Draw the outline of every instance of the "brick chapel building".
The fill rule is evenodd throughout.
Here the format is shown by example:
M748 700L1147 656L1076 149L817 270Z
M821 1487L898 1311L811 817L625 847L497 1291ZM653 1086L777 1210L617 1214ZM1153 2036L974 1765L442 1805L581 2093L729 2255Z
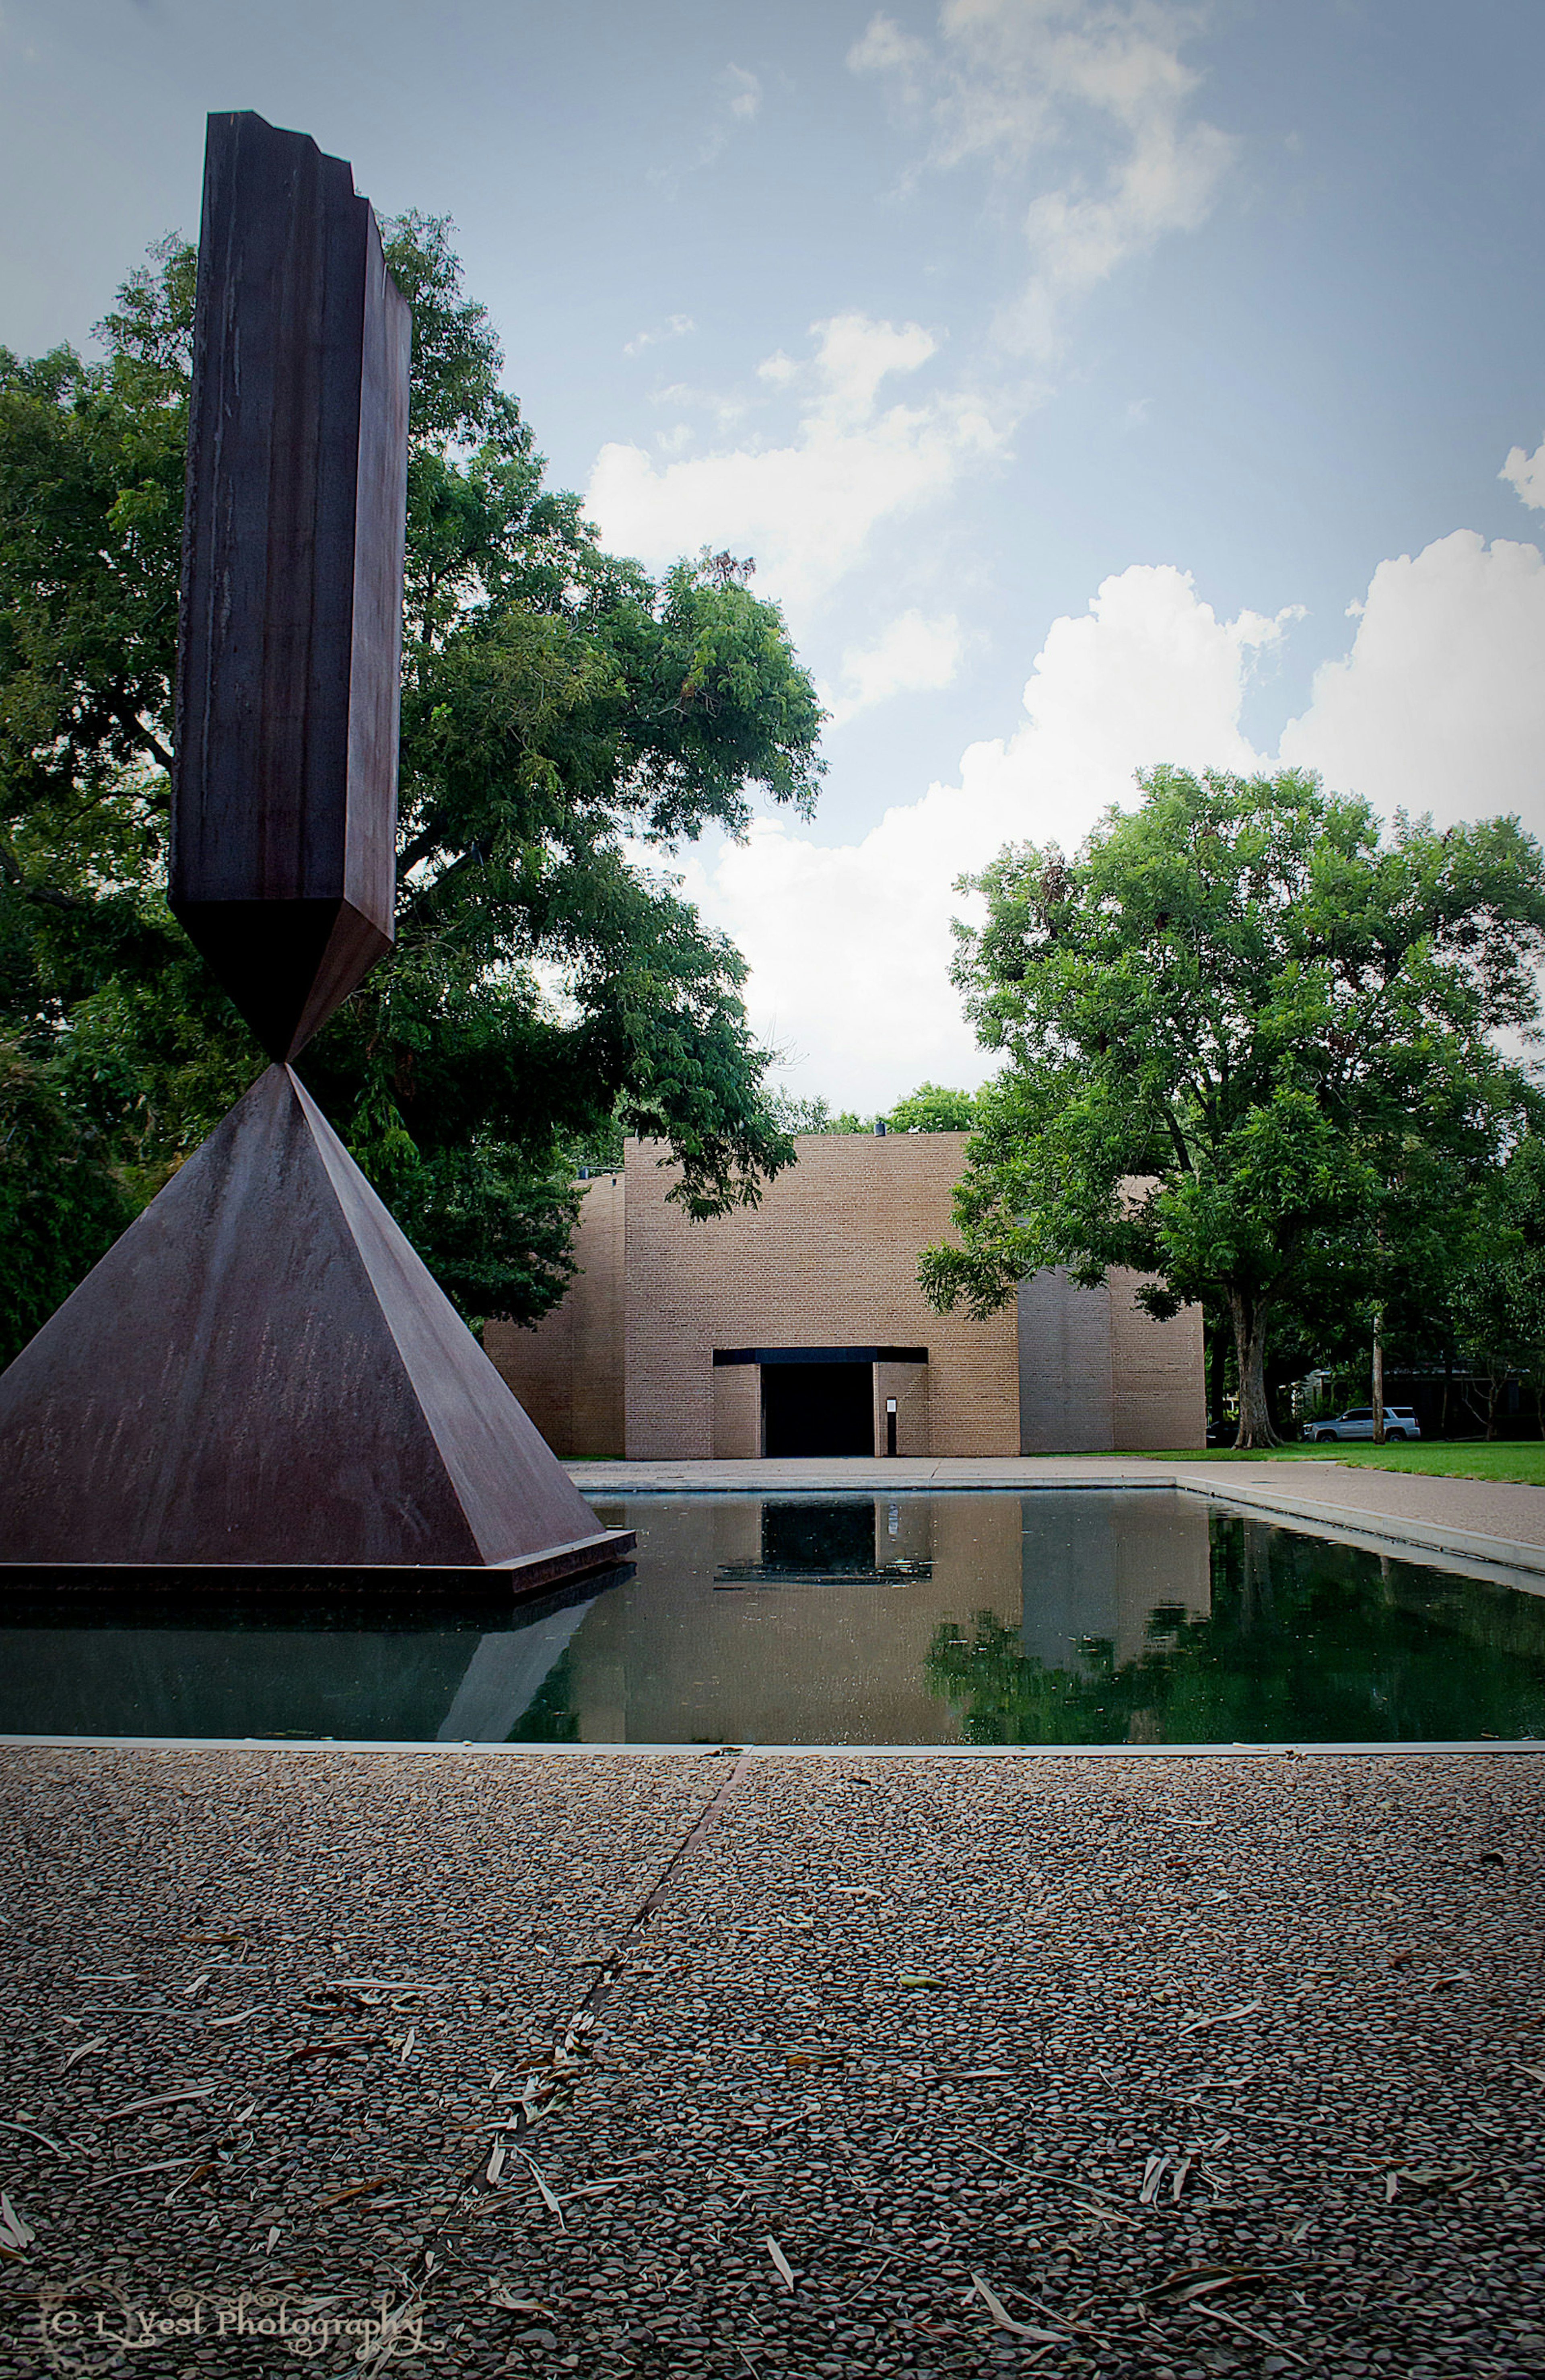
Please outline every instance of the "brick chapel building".
M1016 1305L984 1321L931 1308L915 1278L919 1252L948 1235L966 1134L799 1135L797 1161L764 1189L760 1206L695 1224L666 1198L675 1175L656 1144L627 1142L623 1171L587 1183L574 1251L579 1269L561 1304L534 1329L490 1322L484 1343L500 1372L559 1456L653 1459L894 1453L906 1457L1179 1449L1206 1443L1200 1310L1157 1324L1132 1304L1137 1276L1114 1273L1104 1289L1077 1290L1064 1274L1040 1273L1022 1285Z

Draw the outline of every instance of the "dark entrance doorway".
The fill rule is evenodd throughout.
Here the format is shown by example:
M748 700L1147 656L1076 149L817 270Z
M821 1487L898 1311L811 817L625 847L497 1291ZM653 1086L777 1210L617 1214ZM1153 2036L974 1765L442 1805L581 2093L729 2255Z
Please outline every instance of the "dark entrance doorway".
M764 1572L794 1576L861 1575L871 1579L876 1573L876 1506L867 1500L837 1504L781 1503L770 1500L763 1504L761 1521L761 1560Z
M821 1363L772 1363L762 1366L762 1389L765 1451L768 1457L873 1455L874 1450L872 1366L865 1362L840 1361Z

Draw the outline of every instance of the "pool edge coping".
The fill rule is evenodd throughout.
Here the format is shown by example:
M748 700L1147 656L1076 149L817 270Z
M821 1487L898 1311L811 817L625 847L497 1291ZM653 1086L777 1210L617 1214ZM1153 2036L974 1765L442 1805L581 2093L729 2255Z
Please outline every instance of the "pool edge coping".
M740 1475L723 1480L686 1477L650 1479L634 1476L614 1482L587 1481L588 1463L565 1465L581 1494L592 1485L602 1500L630 1497L835 1493L849 1494L1032 1493L1100 1490L1113 1492L1169 1488L1247 1513L1299 1520L1339 1541L1370 1541L1367 1549L1405 1546L1489 1566L1482 1574L1534 1593L1545 1592L1545 1545L1408 1516L1321 1501L1249 1480L1237 1485L1198 1465L1153 1463L1140 1472L1114 1467L1123 1459L1095 1456L1089 1462L1112 1462L1111 1473L1016 1474L1004 1468L988 1476L941 1476L947 1457L934 1464L908 1463L896 1478L753 1479L744 1464L725 1465ZM1495 1575L1506 1571L1522 1575L1511 1580Z
M1236 1490L1213 1479L1188 1481L1177 1475L1171 1483L1181 1491L1205 1496L1208 1500L1254 1513L1302 1520L1318 1531L1344 1539L1372 1539L1376 1544L1405 1545L1429 1552L1441 1552L1501 1570L1527 1573L1532 1584L1527 1591L1545 1592L1545 1545L1395 1515L1246 1487Z
M761 1758L905 1759L984 1760L1089 1759L1378 1757L1381 1758L1545 1755L1545 1738L1320 1742L1286 1740L1243 1743L1137 1744L1125 1742L1003 1745L824 1742L816 1743L541 1742L502 1743L474 1741L286 1739L153 1736L140 1737L0 1734L0 1750L208 1751L223 1753L464 1755L521 1758L652 1756L714 1761L736 1755Z

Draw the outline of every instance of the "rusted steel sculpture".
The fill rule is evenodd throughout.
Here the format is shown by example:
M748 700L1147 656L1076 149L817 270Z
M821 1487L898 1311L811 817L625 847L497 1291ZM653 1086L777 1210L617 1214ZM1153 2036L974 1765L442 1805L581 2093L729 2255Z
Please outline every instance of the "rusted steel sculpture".
M409 313L386 268L374 216L345 163L249 113L210 117L201 237L180 623L170 898L176 916L275 1062L0 1378L0 1562L104 1569L507 1570L531 1586L623 1558L632 1537L603 1530L309 1097L288 1063L392 943L409 344Z
M354 192L349 166L248 113L210 119L200 253L180 611L171 882L172 907L273 1058L288 1061L393 942L395 832L410 316L386 269L371 204Z

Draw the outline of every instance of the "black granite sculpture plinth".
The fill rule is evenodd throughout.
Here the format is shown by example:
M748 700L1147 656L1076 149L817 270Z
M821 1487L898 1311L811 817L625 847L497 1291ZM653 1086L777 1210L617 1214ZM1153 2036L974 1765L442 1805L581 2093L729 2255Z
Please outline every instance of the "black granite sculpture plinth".
M0 1378L0 1564L115 1570L499 1572L531 1588L625 1558L632 1536L602 1529L286 1063L393 941L398 686L405 520L409 319L347 165L249 114L210 118L201 246L183 565L171 872L171 905L275 1062Z

